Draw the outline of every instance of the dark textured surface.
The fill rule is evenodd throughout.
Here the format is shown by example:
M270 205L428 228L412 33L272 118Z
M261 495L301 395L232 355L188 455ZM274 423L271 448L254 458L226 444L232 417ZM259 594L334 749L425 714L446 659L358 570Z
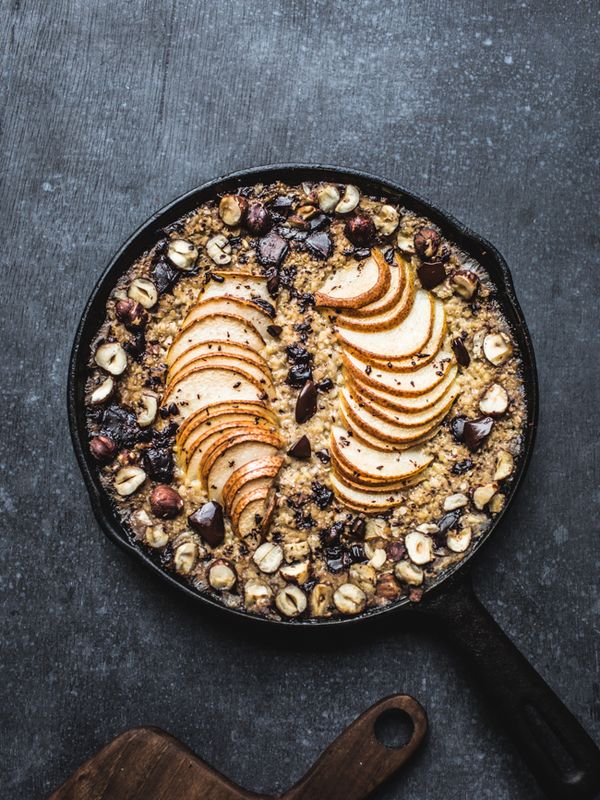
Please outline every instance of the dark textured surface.
M541 387L541 426L533 464L513 510L476 569L480 594L495 616L596 738L600 740L598 470L597 180L598 160L598 9L594 2L305 2L35 2L3 0L1 139L2 210L1 421L0 493L2 633L0 776L3 795L16 799L42 796L119 730L143 722L163 726L232 778L255 790L277 791L298 777L339 730L379 697L398 690L413 693L428 708L432 731L424 756L378 798L454 798L535 799L541 796L452 651L426 631L367 630L334 647L307 642L266 643L253 632L210 619L162 587L105 540L92 516L66 433L65 388L68 353L79 314L100 270L123 239L161 204L208 178L253 164L290 160L338 163L384 174L431 198L495 243L507 259L537 348Z

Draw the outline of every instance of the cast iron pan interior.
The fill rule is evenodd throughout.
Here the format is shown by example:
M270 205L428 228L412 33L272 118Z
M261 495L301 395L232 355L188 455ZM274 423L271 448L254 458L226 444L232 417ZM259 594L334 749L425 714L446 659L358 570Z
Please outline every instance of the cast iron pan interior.
M68 402L70 427L73 443L97 519L110 539L137 558L179 590L222 611L262 622L275 622L262 617L233 609L226 609L208 595L203 595L173 574L161 568L157 562L133 541L121 523L109 497L100 484L97 466L89 452L85 415L84 391L91 344L104 318L107 300L119 277L130 268L133 261L164 237L163 229L205 201L219 194L234 191L237 187L280 180L293 185L308 181L327 181L355 184L365 193L389 198L427 217L440 226L445 236L457 244L485 268L497 289L497 298L511 326L522 357L527 405L527 419L522 450L503 511L498 515L489 529L475 544L467 556L447 570L427 590L428 595L437 590L441 584L475 555L499 524L520 483L528 462L535 438L538 410L538 387L534 353L529 333L514 291L511 275L505 260L491 244L427 201L392 182L358 171L325 166L289 165L272 165L238 172L204 184L172 202L144 223L114 257L98 281L85 308L75 337L69 369ZM345 625L411 605L404 597L394 604L383 609L371 609L354 618L329 620L281 621L274 624L289 626L336 626Z

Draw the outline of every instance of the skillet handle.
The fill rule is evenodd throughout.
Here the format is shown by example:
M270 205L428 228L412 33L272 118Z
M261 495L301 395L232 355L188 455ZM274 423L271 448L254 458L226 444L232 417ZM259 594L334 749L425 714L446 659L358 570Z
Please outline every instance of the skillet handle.
M476 596L469 576L458 576L447 581L448 590L425 599L420 611L441 621L444 629L459 645L475 669L478 678L517 747L547 796L553 800L595 800L600 797L600 751L577 720L504 633Z

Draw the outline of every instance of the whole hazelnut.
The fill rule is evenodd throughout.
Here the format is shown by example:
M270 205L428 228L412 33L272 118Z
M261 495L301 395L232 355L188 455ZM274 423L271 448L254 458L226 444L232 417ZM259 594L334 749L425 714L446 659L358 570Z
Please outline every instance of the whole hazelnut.
M98 463L107 464L113 460L117 451L117 447L114 441L107 436L102 435L92 438L89 445L91 454Z
M242 195L226 195L222 197L219 206L219 213L221 218L226 225L233 227L242 224L248 207L248 202Z
M376 592L376 596L389 600L395 600L400 594L400 588L394 576L390 573L384 573L377 577Z
M246 216L245 224L250 233L259 236L268 232L272 225L272 218L270 212L260 203L254 203L249 206Z
M147 319L147 315L142 305L131 298L126 298L117 303L115 309L115 313L118 320L123 323L126 328L132 330L138 329L144 325Z
M345 227L345 236L354 244L360 246L365 246L371 244L375 238L376 232L375 226L371 218L367 215L363 213L359 213L347 220Z
M419 230L414 236L414 245L416 253L424 260L429 260L434 259L437 254L441 241L440 235L434 228L424 227Z
M450 279L450 283L454 291L466 300L470 300L474 298L479 288L479 278L477 274L470 270L460 269L454 272Z
M178 515L183 509L183 501L177 491L164 484L160 484L154 488L150 497L150 503L151 509L154 515L160 518L172 518Z

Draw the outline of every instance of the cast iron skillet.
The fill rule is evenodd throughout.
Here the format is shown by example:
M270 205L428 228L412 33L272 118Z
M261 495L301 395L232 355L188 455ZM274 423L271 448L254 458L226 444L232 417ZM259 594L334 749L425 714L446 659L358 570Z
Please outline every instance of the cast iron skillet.
M117 516L109 498L100 485L97 469L89 453L85 418L84 389L91 344L104 317L106 301L117 280L137 257L163 237L161 230L204 201L243 185L280 180L294 185L306 181L328 181L356 184L364 193L385 196L433 220L447 236L485 267L497 289L497 296L517 340L523 361L527 406L527 420L523 450L504 509L513 498L523 476L533 448L538 416L538 383L531 339L514 291L510 272L502 256L492 245L425 200L391 182L354 170L304 165L275 165L241 171L205 184L177 199L148 220L117 253L96 285L82 315L72 351L69 374L68 405L72 439L96 517L108 537L144 563L180 591L227 614L260 621L264 625L292 627L342 627L384 614L415 613L436 617L466 653L499 715L503 718L516 745L548 796L557 800L591 799L600 794L600 751L574 717L501 630L476 597L470 580L471 561L501 522L503 511L463 560L445 572L425 594L421 603L415 606L404 599L387 608L371 610L356 618L316 621L270 621L226 608L166 572L133 543Z

